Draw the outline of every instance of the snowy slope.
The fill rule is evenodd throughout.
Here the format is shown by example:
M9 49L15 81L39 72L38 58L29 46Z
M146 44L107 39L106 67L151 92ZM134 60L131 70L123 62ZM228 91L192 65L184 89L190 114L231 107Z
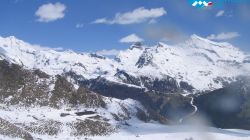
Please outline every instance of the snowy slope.
M113 75L117 74L117 69L122 70L131 75L137 77L142 76L146 76L152 79L158 78L163 79L167 76L173 77L178 82L184 81L191 85L198 90L211 90L223 87L223 82L229 82L242 72L238 70L244 67L244 71L248 70L249 66L249 63L245 63L248 57L242 51L227 43L221 43L213 42L193 34L188 41L174 46L170 46L160 42L158 45L150 47L138 46L131 46L129 49L122 51L117 55L115 60L87 53L76 53L72 51L59 51L30 44L17 39L14 37L0 38L0 59L6 59L13 63L19 64L29 69L39 69L51 75L61 74L65 72L72 71L82 76L87 79L95 78L99 76L106 77L106 79L118 82L122 81Z
M16 106L7 106L4 104L0 104L0 123L2 124L1 119L10 122L20 128L25 130L31 134L33 138L48 139L75 139L77 138L82 139L88 136L94 137L92 136L98 135L102 136L109 135L118 131L118 126L122 125L122 121L126 122L126 117L135 117L136 111L136 107L140 107L143 109L140 103L130 99L126 100L111 99L105 98L108 105L107 108L88 108L81 106L70 108L66 106L61 107L61 109L57 109L49 107L23 107L18 105ZM89 126L84 130L86 134L81 134L78 129L79 128L74 128L74 124L76 124L80 121L87 121L85 120L95 121L99 123L106 123L110 124L107 129L112 129L107 132L100 130L102 134L96 130L90 130L94 129ZM16 139L21 136L2 135L1 131L6 129L7 126L0 126L0 140L5 139ZM86 111L86 110L95 112L94 114L86 115L77 115L76 112ZM125 120L118 121L113 118L114 113L121 116L121 120L123 116ZM124 111L123 107L125 107L128 112ZM61 114L67 114L64 118ZM99 120L97 116L101 116ZM102 127L97 125L96 125L96 127ZM93 132L97 131L96 134ZM19 133L17 132L11 132L14 133Z
M201 90L216 89L222 87L222 83L216 83L215 79L222 76L225 80L232 79L236 76L240 74L239 68L244 60L245 56L240 50L227 43L218 43L207 40L197 36L193 35L189 40L184 43L180 44L176 46L169 46L165 44L161 43L155 46L148 48L144 48L140 49L136 48L122 52L118 56L121 64L120 69L123 69L129 73L133 73L135 75L142 75L154 77L163 78L165 74L173 77L179 81L183 81L187 82L197 89ZM138 64L138 60L142 59L144 64Z
M17 39L14 37L10 37L6 38L0 38L0 54L2 55L2 59L6 59L13 63L21 65L29 69L39 69L49 74L53 75L60 74L64 72L73 71L78 74L82 75L86 78L92 78L97 76L102 75L106 72L110 73L111 75L114 74L114 71L117 64L113 60L101 58L98 58L97 56L85 53L79 54L72 51L58 51L51 49L47 48L43 48L39 46L30 44Z
M80 140L84 139L91 140L118 140L116 139L123 140L151 140L155 139L160 140L164 140L168 139L173 140L188 140L192 138L194 140L250 140L250 131L245 130L241 130L233 129L235 130L206 127L201 128L190 126L168 126L155 123L156 122L143 123L135 119L126 122L131 126L123 125L121 126L118 132L108 136L74 136L70 135L70 131L64 131L59 134L55 136L45 135L34 134L33 136L37 139L43 139L58 140L56 139L65 140L73 139L76 140ZM0 139L9 140L21 140L21 139L10 137L0 135Z
M122 127L120 132L106 137L94 137L90 139L97 140L103 140L107 139L112 140L135 140L133 139L140 140L155 140L153 139L162 140L246 140L250 139L250 131L240 130L231 130L212 128L204 127L182 126L166 126L154 123L141 123L136 120L132 120L128 122L132 126L124 126Z

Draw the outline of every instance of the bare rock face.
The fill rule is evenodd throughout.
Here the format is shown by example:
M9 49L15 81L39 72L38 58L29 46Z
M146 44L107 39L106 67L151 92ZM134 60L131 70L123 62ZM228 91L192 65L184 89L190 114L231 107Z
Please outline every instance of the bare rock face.
M0 134L6 136L10 137L19 138L26 140L33 140L33 137L26 131L21 128L20 128L13 124L1 118L0 119Z
M58 75L57 77L53 79L48 75L38 70L32 71L26 70L19 66L14 64L10 64L5 61L0 61L0 95L1 93L0 100L2 102L11 105L16 105L21 104L25 106L39 105L40 106L46 106L50 105L54 107L60 107L60 103L74 106L79 105L83 105L87 107L105 107L105 103L100 95L89 90L84 87L80 87L77 89L74 88L73 84L67 81L66 77ZM54 83L54 87L52 93L49 86ZM52 94L50 96L50 91Z
M11 105L23 104L25 106L29 106L37 104L38 105L45 106L43 105L48 105L49 85L50 81L47 75L43 73L39 73L39 71L38 70L32 71L23 69L21 66L15 64L11 64L6 61L0 61L0 95L1 93L0 100L3 104L4 103ZM38 78L41 77L43 78Z
M59 76L58 74L54 89L52 92L52 96L50 100L51 105L55 107L59 107L61 106L60 103L67 104L73 106L79 105L83 105L86 107L105 107L105 103L100 95L89 90L83 87L82 86L75 90L72 84L73 83L68 82L65 77Z
M39 120L36 122L25 124L24 123L22 127L26 130L26 131L37 134L44 135L56 136L57 135L61 132L62 132L61 128L63 125L62 123L57 121L52 120L48 120L44 119L46 120Z
M72 131L71 135L76 136L104 136L109 135L115 132L116 132L116 128L115 128L110 124L106 122L99 121L95 121L88 119L87 119L83 121L79 121L81 120L72 123L66 124L69 125L71 128L72 126L73 131Z
M185 91L192 92L194 89L194 87L193 87L186 82L182 81L179 82L179 83L172 77L166 75L165 77L161 79L157 78L152 78L145 76L133 77L135 76L130 75L125 71L121 70L117 70L117 72L115 75L115 77L119 78L122 82L128 84L135 85L139 87L140 87L142 84L144 88L150 91L152 91L160 93L175 93L179 92L180 93Z

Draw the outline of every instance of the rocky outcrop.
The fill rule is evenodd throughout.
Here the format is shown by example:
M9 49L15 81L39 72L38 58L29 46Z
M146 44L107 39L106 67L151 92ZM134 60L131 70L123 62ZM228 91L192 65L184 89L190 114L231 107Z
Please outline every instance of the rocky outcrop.
M30 133L29 133L21 128L20 128L13 124L1 118L0 119L0 134L6 136L10 137L19 138L26 140L33 140L33 138Z
M158 78L154 78L143 76L135 77L126 73L126 71L121 70L117 70L117 72L115 75L115 77L119 78L122 82L128 84L135 85L139 87L143 87L147 90L149 91L153 91L159 93L180 93L186 91L191 92L195 89L193 87L186 82L182 81L178 82L173 78L167 75L160 79Z
M38 105L39 105L43 106L48 105L49 91L49 85L51 81L49 79L48 75L37 70L33 71L24 69L20 66L15 64L11 64L4 60L0 62L0 101L1 103L5 103L10 105L14 105L21 104L25 106Z
M77 89L75 89L72 83L68 82L66 78L58 75L55 84L54 90L52 91L52 95L50 99L50 103L53 107L57 107L58 108L64 104L72 106L83 105L86 107L105 107L105 103L102 98L101 96L96 93L92 92L89 90L83 87L82 86Z
M89 119L85 119L84 121L81 120L71 123L66 124L71 127L73 131L72 131L71 135L76 136L106 136L111 134L115 132L116 132L116 128L115 128L110 124L106 122L98 121L94 121Z

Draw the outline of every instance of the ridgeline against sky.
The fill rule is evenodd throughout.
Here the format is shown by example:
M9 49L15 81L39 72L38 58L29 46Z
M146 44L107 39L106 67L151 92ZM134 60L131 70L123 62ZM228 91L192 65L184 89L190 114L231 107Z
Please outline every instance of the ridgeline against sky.
M12 35L27 41L45 46L56 47L61 47L65 49L72 49L76 51L80 51L119 50L127 48L129 43L140 41L144 41L144 44L151 45L161 41L168 43L177 43L187 38L192 34L196 34L211 40L230 42L244 50L249 51L249 42L250 30L249 26L250 20L250 1L226 3L221 6L216 6L217 2L213 1L213 5L206 8L196 8L191 5L188 0L183 0L179 1L175 0L110 0L104 2L99 0L88 0L84 1L80 0L70 1L63 0L57 1L53 0L49 1L33 0L35 1L16 0L0 1L0 36L6 37Z

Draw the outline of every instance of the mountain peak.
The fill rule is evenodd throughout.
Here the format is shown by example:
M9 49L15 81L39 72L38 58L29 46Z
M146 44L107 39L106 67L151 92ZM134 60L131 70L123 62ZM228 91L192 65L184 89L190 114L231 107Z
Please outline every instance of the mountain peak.
M160 42L157 43L157 48L161 48L167 45L163 44L165 43Z
M190 39L185 42L185 45L189 46L187 47L192 47L206 49L214 49L216 50L221 49L225 49L238 50L238 49L234 47L234 46L229 43L225 42L218 42L212 41L208 39L201 37L195 34L191 35Z
M129 49L132 50L135 48L138 49L142 49L143 47L142 46L142 42L135 42L135 43L131 45Z
M22 41L23 43L23 41L19 39L14 36L11 36L7 37L0 37L0 40L5 42L9 42L13 44L20 44Z
M18 39L14 36L8 36L10 37L6 37L12 40L20 40Z

